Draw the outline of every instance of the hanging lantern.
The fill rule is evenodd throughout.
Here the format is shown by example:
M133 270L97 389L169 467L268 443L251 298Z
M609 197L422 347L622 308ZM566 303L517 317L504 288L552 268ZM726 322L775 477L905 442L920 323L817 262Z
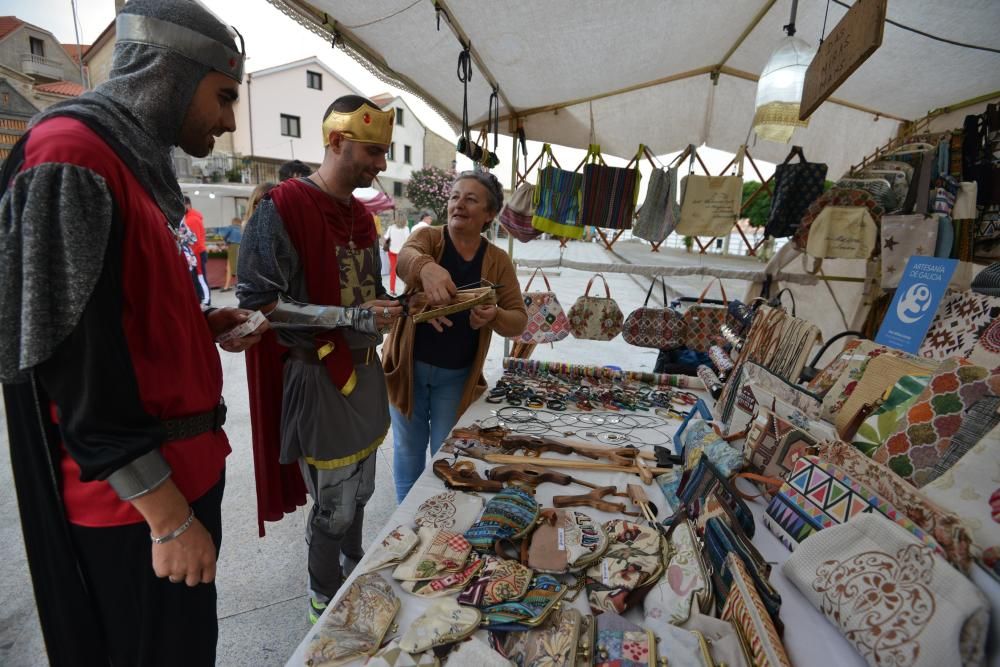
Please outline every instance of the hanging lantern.
M753 128L758 138L788 144L795 128L808 126L808 120L799 120L800 105L806 72L816 51L807 43L791 34L785 37L771 55L758 81Z

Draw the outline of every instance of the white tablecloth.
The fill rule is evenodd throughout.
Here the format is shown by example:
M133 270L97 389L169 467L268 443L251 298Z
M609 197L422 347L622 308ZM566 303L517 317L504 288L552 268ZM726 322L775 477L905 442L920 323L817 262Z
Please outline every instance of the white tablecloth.
M766 504L759 500L749 502L756 521L754 542L761 553L772 565L771 581L782 597L781 618L785 626L783 639L789 656L796 667L819 665L836 665L840 667L863 666L867 664L830 622L806 600L781 572L781 565L791 554L760 520ZM367 551L372 552L389 531L400 525L413 526L413 519L420 504L430 497L445 490L443 483L434 475L429 463L405 499L379 533ZM995 645L1000 627L1000 585L977 566L972 577L991 601L991 647L989 665L1000 665L1000 656ZM391 569L381 571L382 576L391 583L402 603L396 622L401 630L396 634L387 636L386 640L397 637L434 601L417 597L404 591L390 575ZM631 474L565 470L574 476L599 485L616 485L623 491L627 483L640 483L638 477ZM551 496L584 493L590 489L577 486L565 487L543 482L537 489L536 498L542 506L551 506ZM481 400L473 404L458 422L462 427L489 416L496 407ZM323 621L322 617L299 645L286 665L297 667L304 665L306 648ZM645 488L651 500L659 509L661 517L667 516L666 502L656 483ZM579 509L603 522L620 516L585 507ZM572 604L583 613L590 613L585 589ZM625 615L637 624L642 622L642 608L631 610ZM480 473L493 466L482 462L474 461ZM574 434L574 439L589 440L583 431ZM487 632L482 630L476 635L485 640ZM438 458L452 456L439 452ZM342 594L353 577L341 589ZM364 569L364 559L357 571Z

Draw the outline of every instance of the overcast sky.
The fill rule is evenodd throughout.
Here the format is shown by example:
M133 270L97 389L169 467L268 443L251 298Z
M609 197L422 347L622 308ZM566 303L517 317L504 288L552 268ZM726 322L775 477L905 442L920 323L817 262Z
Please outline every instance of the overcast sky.
M235 26L244 37L248 56L246 70L251 72L315 55L368 96L389 92L402 95L426 127L447 138L454 139L456 135L444 119L420 100L404 92L387 86L342 52L331 48L329 42L310 32L282 13L266 0L201 0L224 21ZM77 43L73 20L73 2L69 0L3 0L0 4L0 14L12 13L21 19L49 30L63 43ZM114 18L114 0L76 0L81 43L91 44ZM720 170L732 157L731 153L704 148L698 151L712 171ZM585 151L559 147L555 152L561 164L576 164L584 157ZM511 152L510 138L501 136L498 151L503 165L507 165ZM502 166L495 171L500 180L509 187L510 168ZM773 164L757 162L766 178L773 170ZM537 155L541 145L529 141L529 156ZM458 169L471 169L471 162L459 156ZM609 164L623 166L627 160L608 159ZM641 167L644 173L648 172L648 164L642 160ZM643 177L642 190L648 179Z

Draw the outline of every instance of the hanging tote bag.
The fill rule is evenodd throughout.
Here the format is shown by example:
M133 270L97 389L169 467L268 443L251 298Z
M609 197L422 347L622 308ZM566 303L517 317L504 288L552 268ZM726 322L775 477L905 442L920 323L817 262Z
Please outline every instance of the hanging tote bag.
M538 267L529 279L523 292L523 298L527 313L527 323L525 329L516 339L523 343L531 344L554 343L567 337L570 332L570 323L544 273ZM530 291L531 284L535 276L540 273L545 285L545 291Z
M686 329L686 336L685 343L688 348L700 352L707 352L711 346L715 344L716 337L721 336L720 332L729 317L728 302L721 279L714 279L704 290L695 305L691 306L684 314L683 318ZM723 306L703 305L705 297L712 285L717 282L722 294Z
M625 320L622 332L625 341L635 346L659 349L671 349L684 346L686 338L686 327L683 317L676 311L666 306L665 279L661 275L660 280L663 293L664 308L649 308L648 304L656 278L651 282L643 306L632 312Z
M687 175L682 182L682 197L680 221L676 229L676 233L687 236L727 237L737 221L741 206L743 179L739 176L713 176Z
M516 190L510 200L503 209L499 217L499 222L513 237L522 242L529 242L542 233L531 225L535 208L533 203L535 190L535 185L528 183L522 183Z
M616 337L622 331L623 315L617 303L610 296L610 291L603 274L597 273L588 282L584 295L578 298L569 311L569 319L572 333L576 338L581 339L607 341ZM605 298L589 296L589 291L595 278L599 278L604 282L606 294Z
M822 194L828 165L821 163L811 163L807 161L801 148L795 146L784 163L777 165L774 175L774 192L768 221L765 227L765 236L779 238L793 236L810 204ZM800 163L790 163L791 158L797 154L800 159Z
M654 169L650 177L645 199L639 210L633 229L634 236L653 243L661 243L674 231L680 216L680 208L677 202L677 167L662 169Z
M631 228L637 202L640 180L638 161L643 149L641 145L636 156L623 168L606 166L600 151L600 146L591 144L588 151L587 164L583 167L581 225L598 228L619 230Z
M536 230L567 238L580 239L583 235L583 227L579 220L580 200L580 192L582 184L582 176L578 173L561 169L555 161L549 143L543 146L543 158L545 165L539 171L533 202L535 209L531 224Z

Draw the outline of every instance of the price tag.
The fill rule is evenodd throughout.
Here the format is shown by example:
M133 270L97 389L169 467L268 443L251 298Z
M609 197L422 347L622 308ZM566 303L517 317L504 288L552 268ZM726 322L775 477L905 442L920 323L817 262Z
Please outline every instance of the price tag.
M220 335L216 338L216 342L220 343L224 343L241 338L250 334L266 321L266 317L259 311L254 311L246 321L230 330Z
M565 529L561 528L557 528L558 546L558 550L562 551L566 551L565 544Z

